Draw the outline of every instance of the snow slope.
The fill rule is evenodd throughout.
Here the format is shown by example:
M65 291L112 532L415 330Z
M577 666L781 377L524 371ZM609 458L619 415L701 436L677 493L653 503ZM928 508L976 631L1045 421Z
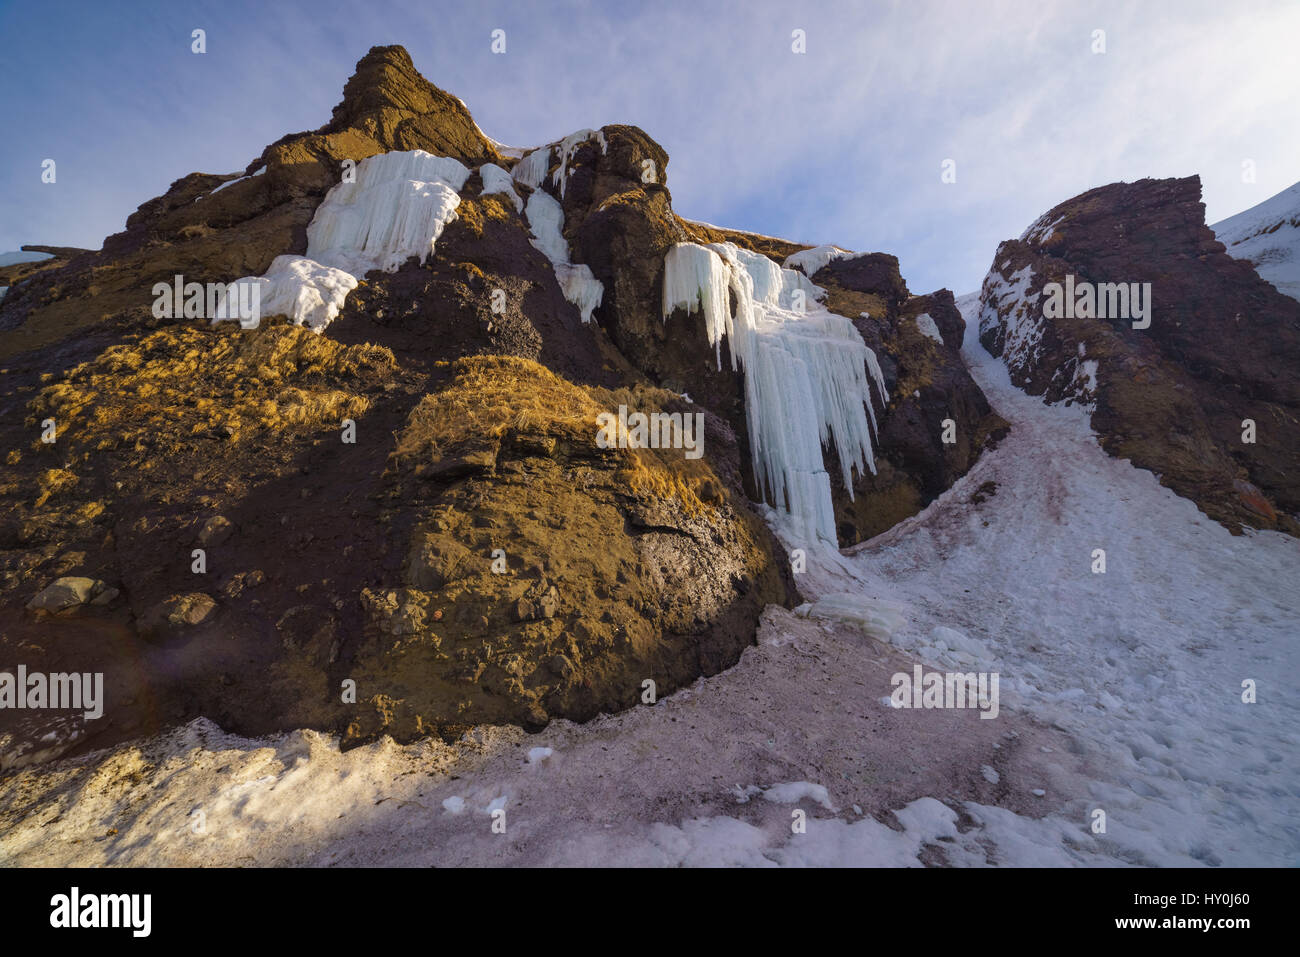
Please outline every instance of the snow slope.
M1228 255L1251 262L1260 276L1286 295L1300 300L1300 182L1259 204L1211 226L1216 236L1227 247Z
M1107 812L1117 855L1134 863L1293 864L1300 862L1300 822L1295 815L1300 773L1294 758L1300 738L1300 695L1292 676L1300 672L1300 596L1294 586L1300 567L1300 542L1276 532L1250 532L1236 538L1145 472L1105 454L1095 442L1085 409L1052 407L1011 387L1005 367L969 337L963 353L974 377L998 412L1014 424L1008 439L929 509L863 546L854 559L858 570L885 579L913 608L926 610L933 620L983 638L1017 706L1067 729L1116 780L1094 786L1092 799ZM998 483L996 492L977 510L962 501L988 480ZM1258 704L1242 703L1242 682L1257 681ZM969 324L979 303L973 294L958 301ZM1106 550L1106 573L1093 574L1093 549Z

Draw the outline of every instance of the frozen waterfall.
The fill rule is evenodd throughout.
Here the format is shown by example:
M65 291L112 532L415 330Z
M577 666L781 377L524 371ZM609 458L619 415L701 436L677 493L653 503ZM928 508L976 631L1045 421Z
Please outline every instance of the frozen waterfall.
M875 472L872 442L875 420L870 383L874 381L882 400L888 400L878 362L849 319L829 312L816 298L822 291L803 274L730 243L703 245L683 242L666 255L662 307L664 320L677 308L703 312L707 335L721 367L721 337L727 337L734 368L745 372L746 411L755 476L762 494L780 508L785 508L805 534L837 542L829 476L825 468L822 447L834 443L846 488L852 497L852 470ZM735 296L734 315L729 301Z

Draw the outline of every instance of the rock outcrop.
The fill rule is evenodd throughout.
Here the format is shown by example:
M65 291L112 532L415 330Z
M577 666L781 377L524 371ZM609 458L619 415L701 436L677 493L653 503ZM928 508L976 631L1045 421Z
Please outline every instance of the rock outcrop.
M1004 357L1014 383L1050 401L1087 402L1103 448L1159 475L1162 482L1232 530L1245 525L1297 532L1294 517L1300 502L1300 304L1261 279L1249 263L1230 257L1205 223L1199 177L1114 184L1086 192L1046 212L1020 239L1001 243L981 293L980 340L991 353ZM1060 285L1062 306L1071 289L1069 314L1046 317L1050 282ZM1149 288L1149 318L1133 316L1134 297Z
M698 314L661 315L664 256L678 242L733 242L779 261L806 246L688 222L672 212L665 151L637 127L614 125L560 139L530 160L485 139L460 101L423 80L401 47L377 47L362 59L328 125L272 143L238 175L190 174L138 209L102 248L25 265L0 308L0 427L8 465L0 489L0 656L33 668L104 672L107 718L78 727L78 747L100 746L201 714L243 734L306 726L336 730L351 744L379 736L454 735L475 722L511 722L535 729L556 716L581 720L638 703L649 679L660 696L737 661L766 605L800 601L784 548L757 515L741 374L717 365ZM1000 425L959 363L962 324L947 293L910 297L892 257L869 256L820 270L833 307L845 310L880 357L891 398L880 411L879 473L835 492L841 542L857 542L921 508L968 467ZM458 160L470 170L432 256L362 276L322 334L271 316L252 329L152 314L153 285L173 278L224 283L265 272L276 256L307 253L307 225L348 166L380 153L417 149ZM700 458L672 449L598 445L598 416L619 409L703 422ZM600 305L580 307L564 281L599 281ZM544 238L537 210L559 209L562 242ZM943 419L956 420L956 443L942 443Z

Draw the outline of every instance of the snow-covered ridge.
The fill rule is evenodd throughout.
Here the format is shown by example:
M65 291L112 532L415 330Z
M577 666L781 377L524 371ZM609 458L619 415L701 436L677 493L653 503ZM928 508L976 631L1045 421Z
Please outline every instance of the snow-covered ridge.
M665 319L677 308L703 312L707 336L720 366L720 342L727 336L734 368L745 371L746 411L755 476L761 493L789 514L805 536L837 543L830 483L821 446L834 442L841 465L843 482L852 496L852 470L875 472L872 441L876 426L870 382L874 381L883 400L888 399L875 353L866 346L851 320L830 312L816 300L821 291L805 275L730 243L702 245L683 242L666 255L662 310ZM734 294L737 305L733 316L728 298Z
M1216 236L1225 246L1229 255L1252 263L1260 277L1273 284L1279 291L1300 300L1300 182L1259 204L1211 226Z

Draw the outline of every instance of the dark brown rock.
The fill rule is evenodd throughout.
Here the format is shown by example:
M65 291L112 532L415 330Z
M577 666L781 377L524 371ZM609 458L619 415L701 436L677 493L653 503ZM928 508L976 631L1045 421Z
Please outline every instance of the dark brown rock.
M981 296L980 342L1006 360L1014 383L1050 401L1093 403L1092 422L1106 451L1158 474L1162 483L1192 500L1209 515L1235 531L1243 525L1297 531L1293 516L1300 508L1300 304L1260 279L1250 264L1230 257L1205 224L1199 177L1119 183L1088 191L1050 210L1020 238L1001 243ZM1152 307L1149 329L1135 329L1130 318L1044 318L1043 289L1050 282L1064 283L1070 275L1075 283L1151 283ZM1257 442L1243 442L1245 419L1256 422ZM1010 295L1018 276L1026 298Z

